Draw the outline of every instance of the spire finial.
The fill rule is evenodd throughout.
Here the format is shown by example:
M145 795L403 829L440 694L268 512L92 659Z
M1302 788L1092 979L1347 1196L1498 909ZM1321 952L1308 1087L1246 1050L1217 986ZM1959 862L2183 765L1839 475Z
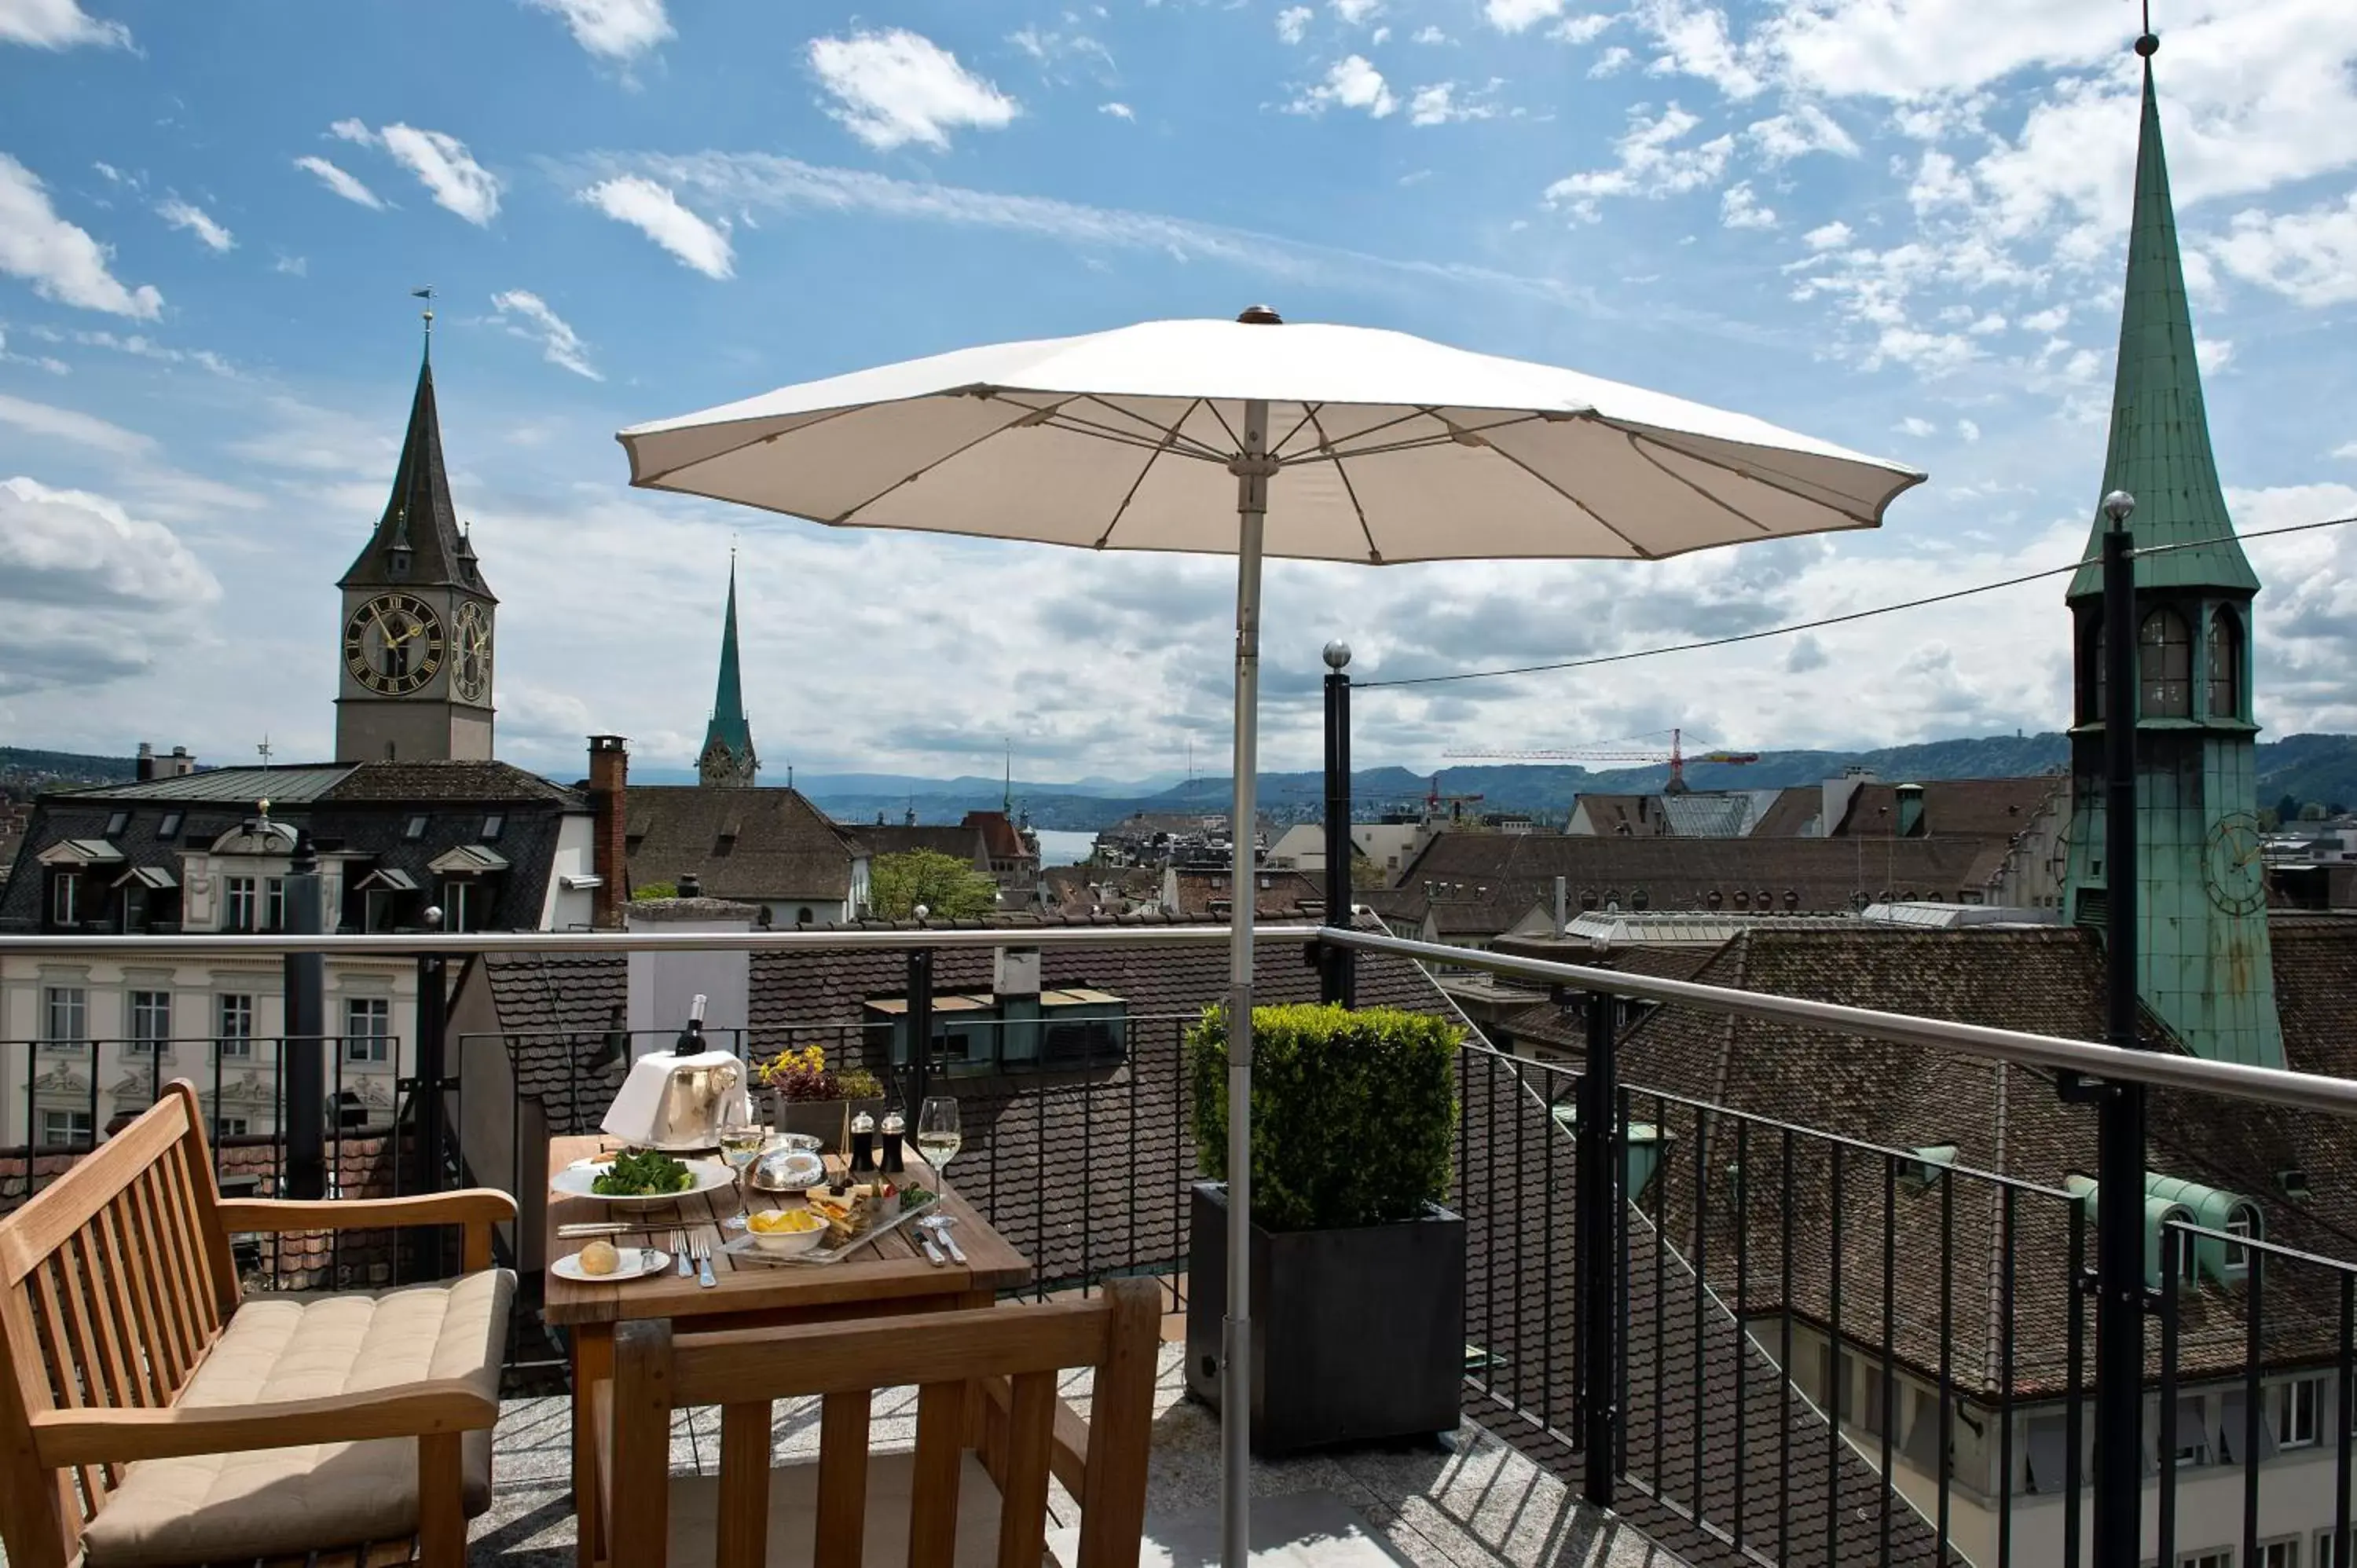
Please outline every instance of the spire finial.
M2157 52L2159 46L2159 40L2152 27L2150 0L2142 0L2142 30L2134 46L2136 53L2148 61Z
M412 296L428 301L427 306L422 311L424 333L424 360L430 363L431 337L435 314L430 305L436 290L431 285L411 290Z

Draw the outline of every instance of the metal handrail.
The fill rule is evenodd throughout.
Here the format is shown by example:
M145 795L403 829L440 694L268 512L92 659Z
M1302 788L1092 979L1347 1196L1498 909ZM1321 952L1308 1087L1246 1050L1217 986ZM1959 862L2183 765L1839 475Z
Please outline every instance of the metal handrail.
M1924 1018L1842 1004L1514 956L1330 928L1318 933L1318 939L1345 948L1484 970L1570 988L1691 1007L1722 1015L1747 1017L1947 1050L1999 1061L2026 1063L2104 1079L2130 1080L2357 1118L2357 1080L2097 1044L1983 1026Z
M0 957L90 957L266 958L314 953L345 957L469 956L476 953L557 952L870 950L903 953L913 949L1083 946L1198 946L1225 943L1231 936L1227 925L1073 926L895 929L725 932L540 931L229 935L199 934L161 938L115 935L0 936ZM1330 933L1307 924L1254 927L1257 943L1302 946Z

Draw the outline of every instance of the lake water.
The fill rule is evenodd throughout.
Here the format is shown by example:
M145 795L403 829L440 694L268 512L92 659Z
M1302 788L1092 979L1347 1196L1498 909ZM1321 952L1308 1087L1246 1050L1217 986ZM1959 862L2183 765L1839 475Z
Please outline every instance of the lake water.
M1092 851L1096 836L1093 832L1084 831L1037 829L1042 865L1048 866L1079 865L1088 860Z

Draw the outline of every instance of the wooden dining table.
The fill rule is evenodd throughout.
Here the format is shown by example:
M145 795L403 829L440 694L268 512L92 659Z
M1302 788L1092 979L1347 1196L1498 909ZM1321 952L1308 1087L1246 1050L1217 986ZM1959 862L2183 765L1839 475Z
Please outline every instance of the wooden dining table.
M609 1239L625 1252L648 1246L674 1254L671 1262L651 1275L619 1282L577 1283L549 1270L544 1276L544 1323L561 1331L569 1347L574 1405L573 1469L579 1563L597 1568L607 1558L597 1533L598 1456L591 1412L595 1387L612 1377L614 1332L619 1322L669 1317L683 1330L756 1327L990 1306L999 1293L1028 1283L1031 1264L920 1160L910 1156L905 1179L943 1192L942 1208L966 1262L936 1265L924 1255L909 1224L879 1237L837 1262L782 1264L737 1260L721 1248L745 1232L726 1230L721 1222L737 1211L739 1189L730 1185L643 1209L550 1192L544 1257L553 1261L578 1252L584 1241L557 1239L560 1226L597 1221L619 1222L633 1229ZM548 1168L553 1173L621 1147L618 1139L592 1135L551 1139ZM714 1283L676 1272L681 1239L709 1248ZM750 1190L747 1196L753 1209L802 1206L802 1197Z

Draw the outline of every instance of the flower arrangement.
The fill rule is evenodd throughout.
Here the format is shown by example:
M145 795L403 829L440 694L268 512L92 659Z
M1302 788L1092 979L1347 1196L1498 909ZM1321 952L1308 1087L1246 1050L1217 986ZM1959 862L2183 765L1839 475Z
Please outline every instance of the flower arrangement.
M786 1049L754 1069L759 1082L787 1103L880 1099L883 1094L882 1085L874 1074L861 1068L836 1071L826 1067L824 1047L815 1043L799 1049Z

